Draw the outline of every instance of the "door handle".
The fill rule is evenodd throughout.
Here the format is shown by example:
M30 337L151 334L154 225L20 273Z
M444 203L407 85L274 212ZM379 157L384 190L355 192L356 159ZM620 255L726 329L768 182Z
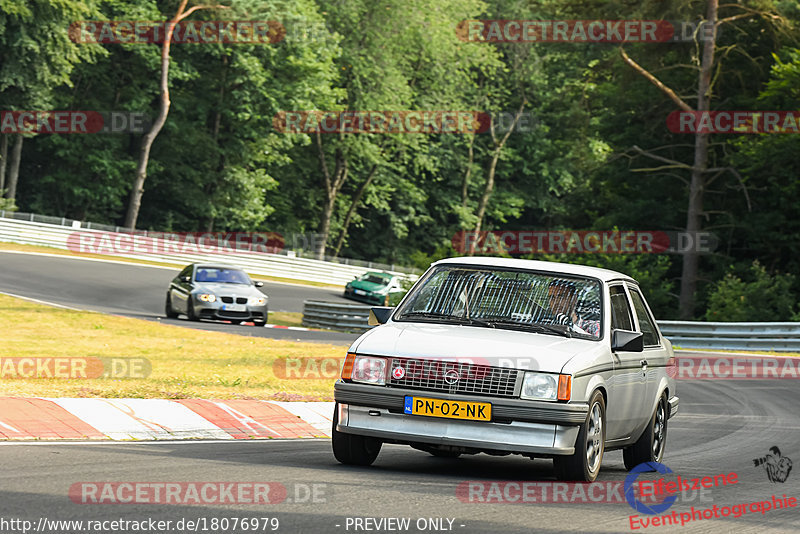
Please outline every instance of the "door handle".
M643 371L646 371L648 363L646 359L639 360L642 367Z

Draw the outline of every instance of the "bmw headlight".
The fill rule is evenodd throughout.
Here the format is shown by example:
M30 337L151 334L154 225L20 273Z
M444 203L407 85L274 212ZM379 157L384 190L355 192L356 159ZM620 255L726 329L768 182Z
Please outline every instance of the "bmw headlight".
M198 294L197 296L198 300L205 302L215 302L217 297L213 294Z
M571 376L534 372L525 372L520 398L524 399L553 401L558 400L569 400L571 395Z
M254 306L260 306L265 304L266 302L266 298L264 297L249 297L248 302L249 305Z

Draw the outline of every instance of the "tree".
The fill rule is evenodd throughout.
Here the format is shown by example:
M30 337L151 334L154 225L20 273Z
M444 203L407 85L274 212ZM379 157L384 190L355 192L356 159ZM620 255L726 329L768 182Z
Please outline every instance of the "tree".
M170 106L169 87L170 50L173 32L176 25L196 11L206 9L224 9L228 6L215 5L211 6L201 5L196 5L187 9L188 0L182 0L173 17L166 23L164 39L161 50L160 91L159 112L150 129L144 136L141 143L140 153L124 225L128 228L135 229L144 191L143 187L147 176L147 168L152 145L165 123L168 115Z
M81 45L70 40L68 31L71 22L77 19L92 17L98 14L96 1L67 0L52 2L48 0L0 0L0 110L47 110L51 104L53 91L62 84L71 85L70 75L75 65L83 61L93 61L102 51L97 45ZM0 176L5 178L7 164L7 198L15 200L24 136L20 133L15 134L10 160L6 158L9 133L0 133L1 140Z
M696 105L692 107L672 89L658 78L631 58L622 46L620 52L623 61L659 89L683 111L702 113L706 113L711 109L710 102L714 93L712 75L718 67L715 57L717 46L717 33L720 26L740 19L761 16L772 19L780 19L778 15L769 11L763 11L741 5L730 4L725 6L741 12L720 19L718 15L719 9L719 0L707 0L705 23L708 33L702 44L702 54L697 64L697 88ZM709 133L699 130L694 135L694 148L693 161L691 165L644 150L634 145L633 150L637 153L666 165L653 169L637 169L641 172L668 169L681 169L690 171L690 178L688 186L688 206L684 230L690 235L694 235L702 229L702 218L705 212L703 206L704 194L709 184L723 173L730 173L743 185L742 178L738 171L731 166L723 167L709 166ZM689 320L694 314L695 295L697 287L699 256L696 250L689 250L683 256L679 308L680 318Z

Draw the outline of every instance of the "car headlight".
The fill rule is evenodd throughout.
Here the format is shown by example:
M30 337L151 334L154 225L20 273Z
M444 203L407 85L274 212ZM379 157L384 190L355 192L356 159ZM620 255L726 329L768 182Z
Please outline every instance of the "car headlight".
M266 298L264 297L249 297L248 302L249 305L254 306L260 306L265 304L266 302Z
M535 400L546 400L550 401L561 400L569 400L571 395L571 376L567 375L558 375L546 373L530 372L525 372L520 398Z
M197 296L198 300L205 302L215 302L217 297L213 294L198 294Z
M348 354L348 360L353 356L349 379L350 378L355 382L357 382L380 385L385 385L386 365L386 359L382 358L356 355Z

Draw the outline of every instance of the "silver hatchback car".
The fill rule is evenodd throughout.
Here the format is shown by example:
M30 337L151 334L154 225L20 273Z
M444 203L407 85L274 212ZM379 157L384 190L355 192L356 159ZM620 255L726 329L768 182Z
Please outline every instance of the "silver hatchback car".
M262 282L253 282L243 270L235 267L217 264L192 264L185 267L171 282L167 292L165 304L165 315L170 318L175 318L182 313L191 321L203 319L228 320L237 324L244 321L251 321L257 326L264 326L268 319L268 297L257 288L264 286Z
M382 443L402 443L438 456L452 457L482 452L552 458L557 476L563 480L595 481L606 450L622 449L626 468L630 469L643 462L663 460L667 435L667 422L678 410L672 346L661 334L636 281L621 273L591 267L530 260L470 257L445 259L432 265L396 308L374 307L371 311L371 323L381 325L365 333L351 345L335 388L332 445L335 457L344 464L369 465L377 458Z

